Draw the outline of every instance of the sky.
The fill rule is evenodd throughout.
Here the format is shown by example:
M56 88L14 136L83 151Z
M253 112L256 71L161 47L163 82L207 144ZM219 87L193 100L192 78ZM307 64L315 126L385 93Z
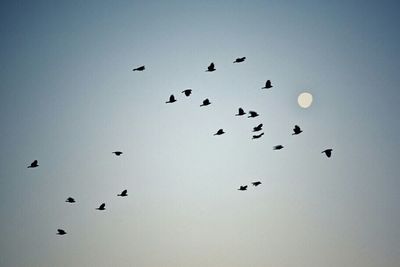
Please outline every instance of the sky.
M335 266L348 267L396 267L400 261L400 186L398 161L400 98L399 5L394 1L173 1L2 1L0 12L0 82L0 266L132 266L299 267ZM310 108L302 109L297 103L297 96L306 90L315 98ZM257 111L261 116L252 119L234 116L238 108ZM262 122L265 135L252 141L252 128ZM291 136L295 124L304 130L300 135ZM329 159L320 152L331 147L334 153ZM271 90L261 90L268 78L274 86ZM188 98L180 92L191 87L194 93ZM36 158L40 167L32 169L26 167ZM206 97L213 103L205 108L199 106ZM212 61L217 71L210 73L205 71ZM177 103L165 104L171 94L175 95ZM124 189L128 189L128 198L116 197ZM212 136L221 127L227 133L221 136ZM245 56L247 61L233 65L235 59ZM76 198L76 204L64 203L69 196ZM131 71L142 64L147 68L142 72ZM280 143L285 148L274 152L272 147ZM56 235L58 227L68 232L63 236ZM94 210L104 201L106 211ZM238 191L239 186L248 184L248 191ZM125 152L120 158L112 154L116 150ZM259 187L251 187L251 182L262 181Z

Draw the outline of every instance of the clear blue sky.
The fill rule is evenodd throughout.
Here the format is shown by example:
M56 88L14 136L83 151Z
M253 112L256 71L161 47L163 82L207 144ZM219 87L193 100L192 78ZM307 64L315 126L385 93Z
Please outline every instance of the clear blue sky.
M398 163L400 98L399 5L393 1L206 1L3 1L0 10L0 136L0 266L132 266L299 267L335 266L348 267L397 267L400 260L400 168ZM298 94L304 91L312 93L315 101L309 109L301 109L296 102ZM261 115L254 119L233 116L239 107L256 111ZM251 129L263 122L265 135L261 139L251 140ZM235 189L256 180L264 182L261 186L241 192ZM291 136L291 130L296 123L305 130L301 135ZM333 156L329 160L319 152L333 147ZM180 92L186 88L193 88L193 95L186 99ZM271 90L260 90L268 78L275 87ZM215 62L217 72L204 72L210 62ZM164 103L174 93L178 101L170 106ZM71 195L78 203L69 206L63 201ZM37 169L25 168L35 159L40 161ZM233 64L234 58L247 56L245 63ZM198 107L205 97L213 103L203 108ZM228 133L218 137L212 135L221 127ZM282 151L273 151L271 147L278 144L286 146ZM62 237L55 234L58 227L69 233ZM102 202L106 203L106 212L95 211ZM147 65L144 72L130 71L141 65ZM116 197L124 189L128 190L128 198ZM119 149L125 153L118 158L110 153Z

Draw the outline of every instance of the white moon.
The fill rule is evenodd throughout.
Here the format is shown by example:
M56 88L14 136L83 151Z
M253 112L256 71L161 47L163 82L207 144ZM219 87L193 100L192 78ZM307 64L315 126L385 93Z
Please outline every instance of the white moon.
M298 102L299 106L303 108L307 108L310 107L313 101L313 95L307 92L302 92L298 97Z

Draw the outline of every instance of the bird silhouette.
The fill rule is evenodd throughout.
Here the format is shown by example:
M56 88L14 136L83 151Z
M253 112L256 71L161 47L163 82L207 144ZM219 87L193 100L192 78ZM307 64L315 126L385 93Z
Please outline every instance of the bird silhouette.
M253 118L258 116L260 115L256 112L254 111L249 111L249 115L248 118Z
M219 129L214 135L214 136L217 135L221 135L225 133L223 129Z
M68 197L65 202L71 203L75 203L75 199L71 197Z
M248 186L246 185L244 186L240 186L239 190L238 188L237 190L242 191L246 191Z
M331 157L332 151L334 149L327 149L323 151L320 153L325 153L325 154L329 159Z
M137 68L134 68L133 71L144 71L145 70L145 66L144 65Z
M57 235L63 235L67 234L66 231L65 231L62 229L57 229Z
M177 101L174 96L175 95L171 95L168 101L165 102L168 103L173 103Z
M245 61L246 57L242 57L240 58L236 58L236 60L232 63L240 63L244 61Z
M105 210L105 203L103 203L97 208L95 209L97 210Z
M204 100L203 99L203 103L199 106L201 107L202 106L207 106L211 104L211 103L208 98Z
M252 182L252 185L256 187L262 184L260 181L255 181L257 182Z
M264 134L265 133L261 133L258 135L253 135L252 139L257 139L263 136Z
M191 95L192 91L192 89L186 89L181 92L184 93L187 97Z
M256 132L262 130L263 124L259 124L259 125L253 128L253 132Z
M120 194L116 195L119 196L123 197L128 196L127 191L128 190L123 190Z
M296 126L294 127L292 135L297 135L301 133L302 132L303 132L299 126L298 125L294 125Z
M273 87L270 80L267 80L265 86L261 88L264 89L269 89Z
M39 166L38 164L38 160L34 160L27 168L35 168Z
M273 147L273 150L280 150L284 148L285 147L281 145L277 145Z
M216 70L215 67L214 63L211 63L208 67L206 72L212 72Z
M118 151L111 152L117 156L119 156L123 154L123 152L119 151Z
M237 116L241 116L246 114L246 112L243 112L245 111L241 108L239 108L238 111L238 113L234 115Z

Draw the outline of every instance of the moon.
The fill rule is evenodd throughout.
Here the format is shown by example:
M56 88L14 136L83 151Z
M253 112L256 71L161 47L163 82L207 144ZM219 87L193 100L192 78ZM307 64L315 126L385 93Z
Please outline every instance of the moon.
M302 92L298 97L298 102L299 106L303 108L307 108L310 107L313 101L313 95L307 92Z

